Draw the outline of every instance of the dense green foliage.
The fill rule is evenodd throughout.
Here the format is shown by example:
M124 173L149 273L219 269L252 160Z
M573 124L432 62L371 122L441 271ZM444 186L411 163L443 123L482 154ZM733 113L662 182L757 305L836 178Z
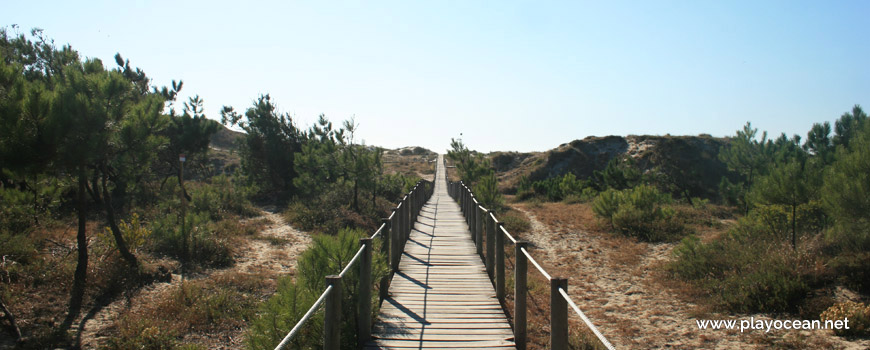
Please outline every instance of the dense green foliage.
M634 236L649 241L660 241L669 239L682 232L683 228L681 223L674 219L676 213L673 208L669 206L672 200L670 195L661 192L651 185L640 185L633 188L620 191L613 189L608 189L600 193L592 203L593 212L600 217L608 221L612 228L630 236Z
M537 197L552 201L587 201L597 195L597 191L588 180L580 180L572 173L568 173L560 177L556 177L532 182L525 176L520 179L517 188L517 197L521 200Z
M158 254L185 247L192 233L194 255L220 259L207 264L227 265L233 263L229 245L217 238L216 221L249 210L246 196L227 197L229 190L203 183L192 197L182 186L178 155L186 153L191 171L184 172L206 178L205 161L210 136L216 132L218 124L205 118L202 112L202 98L191 98L180 115L170 107L183 83L172 81L172 88L152 86L152 80L140 69L134 68L119 54L115 56L116 67L105 67L100 59L83 58L69 46L58 48L37 29L26 35L0 30L0 209L0 252L9 264L17 264L19 271L39 271L42 257L38 255L47 245L40 232L72 221L76 222L75 263L67 317L57 329L67 329L80 313L89 280L103 276L89 276L89 269L109 262L90 260L91 254L100 254L100 258L119 256L125 263L119 274L146 281L152 277L139 262L142 248ZM236 207L193 208L188 214L187 229L179 230L175 220L182 196L195 205L212 194ZM121 281L111 281L100 287L106 292L117 289ZM96 230L89 228L88 221L105 223ZM58 332L58 341L63 342L64 332ZM115 252L106 252L104 248L112 246Z
M250 178L251 182L259 184L264 191L271 192L284 196L293 191L293 179L296 175L294 167L294 155L302 150L302 135L293 123L289 114L278 112L277 107L272 101L271 97L267 94L259 97L245 112L244 116L238 114L230 107L225 106L221 112L222 118L222 123L229 125L239 125L246 133L241 149L242 169Z
M739 312L756 312L793 311L808 289L805 276L794 265L800 263L798 256L780 248L780 242L769 234L763 218L759 216L750 216L741 220L737 227L721 237L709 243L704 243L694 236L687 237L673 251L674 259L669 266L669 270L682 278L694 282L709 292L716 306Z
M459 176L462 182L471 188L477 199L484 207L494 210L499 210L503 209L503 199L498 187L498 181L491 163L484 155L470 150L461 140L451 139L451 148L448 152L447 157L454 162L456 168Z
M735 184L723 178L721 187L725 198L740 206L748 214L726 234L706 243L692 237L685 239L674 251L674 259L669 268L677 277L691 281L711 292L713 298L722 308L744 312L795 310L806 296L808 290L834 283L841 283L865 293L870 289L870 238L870 201L870 177L870 124L860 107L856 106L837 120L834 136L828 123L813 125L803 145L799 136L789 138L784 135L770 141L764 132L760 140L756 138L757 131L747 124L719 154L740 180Z
M333 234L346 227L354 227L372 229L390 206L389 202L397 199L408 187L419 179L406 177L400 174L383 174L382 149L357 143L355 134L359 126L353 119L344 122L338 129L323 115L307 130L299 129L288 114L279 112L269 95L261 96L242 116L229 107L224 107L221 120L226 124L240 126L247 132L241 152L243 161L242 170L250 185L257 184L261 196L290 203L285 217L302 228Z

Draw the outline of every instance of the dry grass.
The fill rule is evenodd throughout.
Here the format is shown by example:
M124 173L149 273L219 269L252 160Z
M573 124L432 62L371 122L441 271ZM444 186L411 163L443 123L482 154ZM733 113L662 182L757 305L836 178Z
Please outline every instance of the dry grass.
M122 314L116 323L117 335L110 340L109 349L123 349L146 344L154 348L172 348L185 344L196 344L208 349L222 344L220 340L239 336L239 330L245 327L259 301L267 296L274 288L274 283L263 283L275 280L264 274L256 274L236 272L228 272L215 274L201 279L174 284L156 293L150 293L131 300L132 307Z
M434 178L435 168L434 170L435 163L430 161L435 156L413 156L409 155L405 156L399 155L385 155L383 159L384 171L385 174L399 173L406 176L419 177L428 181L432 181Z
M77 258L76 237L76 227L72 221L48 227L37 227L29 236L36 244L37 251L34 258L25 264L7 260L0 266L0 292L9 309L15 316L25 339L20 349L39 349L59 347L72 341L65 333L58 333L58 326L66 316ZM167 263L141 252L137 254L141 266L139 274L130 271L111 243L97 237L104 227L100 222L91 221L86 224L89 241L89 259L84 299L79 319L100 308L108 301L121 295L129 295L142 285L151 282L158 269L167 270ZM73 325L73 331L78 331L80 324L77 320Z

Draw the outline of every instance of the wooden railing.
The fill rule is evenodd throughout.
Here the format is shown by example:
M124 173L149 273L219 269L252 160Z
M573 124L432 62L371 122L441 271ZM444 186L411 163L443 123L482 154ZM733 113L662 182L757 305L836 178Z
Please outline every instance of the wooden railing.
M473 193L463 182L448 182L448 191L451 197L459 203L471 232L471 238L475 244L477 254L484 260L487 272L494 285L497 297L503 305L505 301L505 238L515 246L514 305L513 315L514 323L514 339L518 350L526 349L527 337L527 299L528 291L527 278L528 261L550 282L550 350L562 350L568 348L568 306L570 306L606 349L614 349L613 345L604 337L567 294L568 278L553 277L545 271L537 261L532 257L527 248L528 242L516 239L504 228L503 223L498 221L493 211L482 206Z
M325 276L326 287L320 296L304 315L276 347L276 350L284 349L324 303L323 348L328 350L339 349L341 336L342 279L355 264L359 261L359 292L357 301L358 313L358 324L357 337L360 347L371 339L372 319L372 311L371 295L373 286L372 275L372 243L375 238L382 237L381 252L387 252L392 273L397 272L400 259L416 218L425 203L431 196L434 190L434 182L420 180L408 194L401 198L389 217L383 220L380 226L371 237L360 239L360 248L338 275ZM386 297L391 276L386 276L380 282L380 301Z

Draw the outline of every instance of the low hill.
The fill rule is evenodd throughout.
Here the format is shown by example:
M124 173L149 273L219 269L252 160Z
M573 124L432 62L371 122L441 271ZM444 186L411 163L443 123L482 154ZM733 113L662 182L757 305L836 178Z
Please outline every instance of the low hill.
M588 179L597 171L603 170L611 159L622 156L630 156L641 171L647 172L660 166L677 167L691 174L703 190L701 195L708 198L716 196L716 189L722 177L727 174L727 168L718 158L719 149L728 143L728 138L715 138L709 135L691 136L672 136L630 135L625 137L619 136L591 137L566 143L546 152L519 153L515 152L494 152L489 155L497 172L504 191L508 193L513 193L520 178L526 175L533 181L561 176L570 172L581 179Z
M219 124L218 131L214 134L212 136L210 140L210 147L225 150L237 150L239 146L237 141L242 138L245 134L241 132L232 130L223 125L218 123Z

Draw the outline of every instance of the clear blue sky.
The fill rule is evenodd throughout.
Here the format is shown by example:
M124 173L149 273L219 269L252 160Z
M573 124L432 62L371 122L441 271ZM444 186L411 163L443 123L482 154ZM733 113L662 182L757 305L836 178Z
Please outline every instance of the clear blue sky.
M184 80L183 96L198 94L205 99L207 116L218 120L222 104L244 110L260 94L269 92L282 110L291 113L300 126L308 127L322 112L335 123L355 115L365 143L393 148L415 144L443 152L459 133L471 148L483 151L500 150L541 151L591 135L665 134L730 136L747 121L772 134L804 135L814 122L834 120L857 103L870 110L870 30L867 25L870 1L597 1L593 2L439 1L258 2L240 1L113 1L63 2L6 0L0 12L0 25L18 24L23 32L38 26L59 44L69 43L85 56L99 58L114 66L112 57L117 51L164 86L174 79Z

